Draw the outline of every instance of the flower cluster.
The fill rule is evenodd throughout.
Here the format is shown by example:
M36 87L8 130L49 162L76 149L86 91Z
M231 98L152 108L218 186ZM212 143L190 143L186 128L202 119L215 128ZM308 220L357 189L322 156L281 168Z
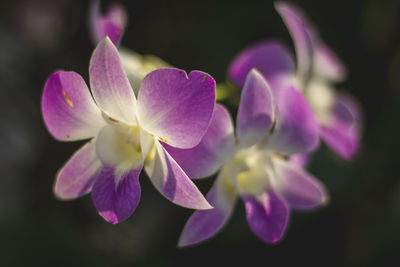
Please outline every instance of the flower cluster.
M76 152L57 174L54 191L57 198L69 200L91 193L93 203L99 214L107 221L115 224L127 219L138 205L141 193L139 176L143 168L157 190L167 199L178 205L196 210L185 225L178 246L192 245L207 239L216 234L228 220L239 197L244 203L248 224L253 233L268 243L276 243L282 238L287 227L291 209L310 210L327 203L328 195L323 185L304 169L310 154L318 147L320 138L340 156L349 159L355 155L360 145L361 116L359 107L350 95L334 91L333 84L344 79L346 71L342 63L322 41L303 13L297 8L285 3L275 5L293 37L297 58L297 65L284 44L276 41L263 41L244 50L232 62L228 71L230 81L242 90L235 126L227 109L221 104L216 104L216 83L209 74L199 71L186 72L172 67L155 56L142 56L125 48L118 47L128 19L122 6L114 5L103 15L99 12L99 1L92 1L90 22L93 39L97 44L89 64L90 91L80 75L69 71L57 71L48 78L42 95L42 113L45 124L54 138L63 141L90 140ZM205 198L191 180L209 177L217 173L217 178Z

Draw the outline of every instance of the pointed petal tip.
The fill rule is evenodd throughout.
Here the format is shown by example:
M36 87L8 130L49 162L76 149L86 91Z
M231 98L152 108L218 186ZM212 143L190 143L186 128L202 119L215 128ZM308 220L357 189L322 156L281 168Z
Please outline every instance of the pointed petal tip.
M199 240L187 238L187 236L181 235L179 239L177 244L177 248L182 249L184 249L196 246L203 243L209 239L210 238L201 239Z
M200 202L200 201L194 204L188 205L183 204L179 202L179 203L172 200L173 203L179 206L190 209L197 210L210 210L215 208L209 204L211 203L209 203L204 197L203 201Z
M181 248L179 249L185 248L194 244L192 243L183 236L181 234L181 236L178 241L177 246L177 248Z
M329 205L330 201L330 198L328 194L325 194L321 201L321 206L325 206Z
M284 1L275 1L274 4L275 9L278 10L279 10L286 7L287 5L288 4Z
M122 222L126 220L127 218L120 220L119 221L117 215L113 212L109 211L105 211L103 212L98 212L98 213L105 221L114 225L115 225Z
M108 35L107 34L104 38L99 41L95 49L96 51L98 47L103 46L111 46L116 48L115 44L114 44Z
M207 203L205 203L198 208L200 210L207 210L214 209L214 207L208 203L208 201L205 202Z
M181 236L177 244L177 248L180 249L185 249L191 247L192 247L199 244L203 242L204 241L196 241L198 242L191 240L187 239L182 236Z
M261 79L267 82L267 81L258 69L254 68L252 68L246 78L246 81L252 79L256 78Z

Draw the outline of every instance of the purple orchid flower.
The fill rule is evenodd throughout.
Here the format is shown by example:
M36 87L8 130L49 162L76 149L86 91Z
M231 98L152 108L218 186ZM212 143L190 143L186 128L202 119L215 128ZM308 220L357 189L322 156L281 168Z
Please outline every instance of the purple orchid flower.
M91 5L89 9L89 25L92 36L93 42L96 44L104 38L108 36L115 45L118 45L123 35L127 22L127 13L124 7L118 3L114 3L110 5L104 15L101 14L100 9L100 0L92 0Z
M219 175L206 198L215 209L204 211L195 211L186 224L178 244L182 247L198 243L215 235L228 220L239 197L244 201L248 224L255 235L268 243L277 243L282 237L289 221L289 207L296 209L313 209L327 202L327 195L323 186L314 178L304 170L287 160L287 156L296 153L309 152L318 146L318 127L313 114L302 95L291 86L284 88L278 93L273 93L263 76L257 70L252 70L248 75L243 89L237 117L236 133L237 143L235 139L232 121L228 112L222 105L216 105L209 129L197 147L185 150L174 148L168 145L164 146L190 178L203 178L213 174L220 169Z
M54 138L63 141L91 140L76 152L57 174L54 190L56 196L61 199L68 200L77 198L91 192L93 202L100 215L109 222L118 223L129 217L134 211L138 204L141 192L139 182L139 175L143 166L153 184L162 195L174 203L188 208L208 210L211 206L169 153L162 147L164 143L177 148L191 148L198 144L208 128L215 104L215 82L212 77L202 71L193 71L188 75L182 70L171 68L159 69L148 74L143 80L137 100L122 67L117 49L108 37L98 44L91 58L89 70L91 92L81 76L75 72L57 71L46 82L42 98L42 112L45 124Z
M274 88L274 82L279 85L294 84L304 94L315 114L319 125L319 134L328 146L339 155L347 159L354 158L360 147L360 139L362 124L360 107L352 96L333 90L332 82L342 81L346 76L346 70L344 66L336 56L320 39L316 31L298 8L280 1L275 7L283 19L294 41L297 58L297 68L291 55L286 46L276 41L264 41L250 47L241 52L234 60L229 69L229 76L236 85L243 86L246 75L252 68L256 68L264 75Z

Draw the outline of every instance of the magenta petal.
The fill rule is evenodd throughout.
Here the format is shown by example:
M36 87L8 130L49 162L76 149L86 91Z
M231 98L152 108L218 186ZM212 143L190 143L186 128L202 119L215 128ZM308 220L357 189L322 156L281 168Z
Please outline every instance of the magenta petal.
M237 121L237 134L240 144L249 147L260 142L269 135L269 131L273 125L274 119L274 112L275 108L271 90L267 82L257 70L253 69L248 75L241 95L241 100L239 105Z
M273 159L274 167L276 173L278 186L278 192L288 203L292 208L299 209L312 209L325 204L328 200L328 196L324 187L319 181L300 167L282 159L274 157Z
M114 169L109 167L103 167L92 189L92 199L95 206L101 216L107 221L113 224L116 224L121 222L128 218L135 210L140 200L141 191L139 181L139 175L142 169L133 170L129 173L125 175L116 174Z
M116 48L107 36L98 44L91 57L89 70L91 89L95 100L100 109L115 120L121 120L132 125L136 123L135 110L136 102L136 98L125 73L122 67L118 52Z
M321 136L328 146L341 156L347 159L353 158L359 150L361 145L362 117L361 109L359 105L351 96L344 94L340 94L337 98L336 102L332 110L332 119L329 124L320 125L320 132Z
M95 136L104 123L102 119L100 111L94 102L92 97L84 81L80 75L74 72L57 71L48 78L43 91L41 107L44 121L49 131L55 139L66 141L72 141L90 138Z
M363 122L362 109L360 105L351 95L344 93L340 93L337 97L335 104L332 111L335 118L343 123L347 125L351 125L361 130L362 124Z
M159 142L155 142L156 148L156 154L154 160L153 160L145 166L145 170L153 184L160 193L169 200L174 203L181 206L193 209L208 209L212 208L193 182L189 178L175 161L162 146Z
M267 144L268 148L275 151L286 154L309 152L315 149L319 143L319 128L311 108L304 98L302 94L292 87L289 87L279 93L277 102L278 112L277 116L278 116L276 127Z
M207 195L207 199L214 208L210 210L203 210L195 211L193 215L188 220L179 239L178 246L181 247L192 245L203 241L210 238L219 232L229 219L235 205L236 199L236 194L233 194L225 189L222 185L218 179Z
M93 0L90 9L90 23L91 31L93 38L94 42L97 43L105 37L108 36L115 45L119 45L118 44L122 37L127 20L127 15L125 9L120 5L115 3L109 7L107 12L105 15L101 15L100 10L100 1Z
M289 218L289 210L287 205L274 191L270 190L257 197L249 196L242 196L245 204L247 221L250 228L254 234L267 243L277 243L283 236L287 227Z
M290 156L289 159L291 163L299 167L303 168L307 167L308 164L310 160L310 154L306 153L303 153L299 154L295 154Z
M264 41L248 47L244 50L234 59L229 68L228 73L229 76L235 84L241 88L243 87L248 73L254 68L261 72L267 80L273 91L279 90L281 78L288 75L290 76L295 73L295 64L292 56L285 45L277 41Z
M345 67L340 60L330 48L320 41L315 48L314 55L313 69L315 75L321 77L322 79L326 79L332 81L342 81L346 78L347 72Z
M107 10L106 15L109 18L117 25L123 28L127 24L128 20L127 10L121 4L114 2L112 3L111 3Z
M233 124L229 113L226 108L219 104L218 103L215 107L211 123L206 133L199 144L193 148L187 149L183 149L175 148L166 144L163 144L164 147L172 157L190 178L201 178L209 176L213 174L223 165L233 152L235 141L233 130Z
M103 39L105 36L109 37L112 42L117 46L122 37L123 32L122 29L109 19L104 17L98 19L97 23L97 27L96 38L97 42L96 43Z
M54 188L54 192L57 197L65 200L74 199L90 192L100 170L102 165L101 164L97 157L95 149L95 141L91 140L75 153L62 168L57 175L57 176Z
M354 128L352 126L346 125L339 121L335 119L331 124L327 126L323 125L320 126L320 133L322 138L328 146L341 156L349 160L353 158L357 153L360 147L360 141L359 132Z
M308 75L311 69L312 62L313 58L314 49L313 44L313 30L307 21L304 15L300 9L294 6L284 2L278 2L276 5L276 9L281 16L289 31L293 39L296 51L297 57L297 68L300 75Z
M215 80L209 75L200 71L192 71L188 77L183 70L172 68L164 68L153 71L144 78L139 91L138 102L138 118L142 127L152 134L160 137L163 141L172 146L180 148L191 148L197 145L206 132L209 125L215 104Z

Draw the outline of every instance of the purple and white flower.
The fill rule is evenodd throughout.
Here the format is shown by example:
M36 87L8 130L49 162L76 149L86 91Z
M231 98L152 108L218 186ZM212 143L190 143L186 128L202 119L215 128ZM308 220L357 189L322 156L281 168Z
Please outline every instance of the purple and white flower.
M298 8L280 1L275 7L283 19L293 39L297 57L297 66L286 46L277 41L264 41L250 47L241 52L234 60L229 69L229 75L233 82L240 87L244 84L245 77L252 68L258 69L270 83L274 89L274 83L281 85L292 84L305 95L316 116L319 126L319 133L321 137L329 147L341 156L347 159L354 157L360 148L361 123L361 110L357 102L347 94L334 90L332 83L342 81L346 76L346 70L344 66L334 53L320 39L317 32L304 15Z
M223 106L218 104L215 108L210 126L199 145L190 149L180 149L165 145L164 146L188 175L192 178L201 178L209 176L220 170L217 178L206 198L215 209L203 211L196 211L187 222L179 241L179 246L186 246L198 243L215 235L228 220L239 197L243 200L246 210L248 225L257 236L268 243L277 243L282 237L289 221L289 208L300 209L313 209L327 202L327 195L322 184L304 170L287 160L288 156L295 153L310 152L318 146L318 127L312 111L307 104L301 93L290 85L286 87L281 86L278 91L271 89L262 75L257 70L251 70L245 81L238 112L235 137L233 124L229 114Z
M129 217L134 211L139 201L141 192L139 182L139 174L144 167L151 181L160 193L175 204L194 209L208 209L212 207L170 154L163 148L162 144L167 144L172 147L188 149L197 145L206 132L210 122L215 104L215 80L209 75L200 71L193 71L188 75L182 70L171 68L159 69L148 74L143 80L137 100L124 71L116 47L107 36L97 46L91 58L89 70L90 82L90 92L81 76L75 72L57 71L47 80L44 89L41 108L45 124L54 138L63 141L91 140L76 152L57 174L54 191L58 198L67 200L76 198L90 192L95 206L101 216L110 223L118 223Z

